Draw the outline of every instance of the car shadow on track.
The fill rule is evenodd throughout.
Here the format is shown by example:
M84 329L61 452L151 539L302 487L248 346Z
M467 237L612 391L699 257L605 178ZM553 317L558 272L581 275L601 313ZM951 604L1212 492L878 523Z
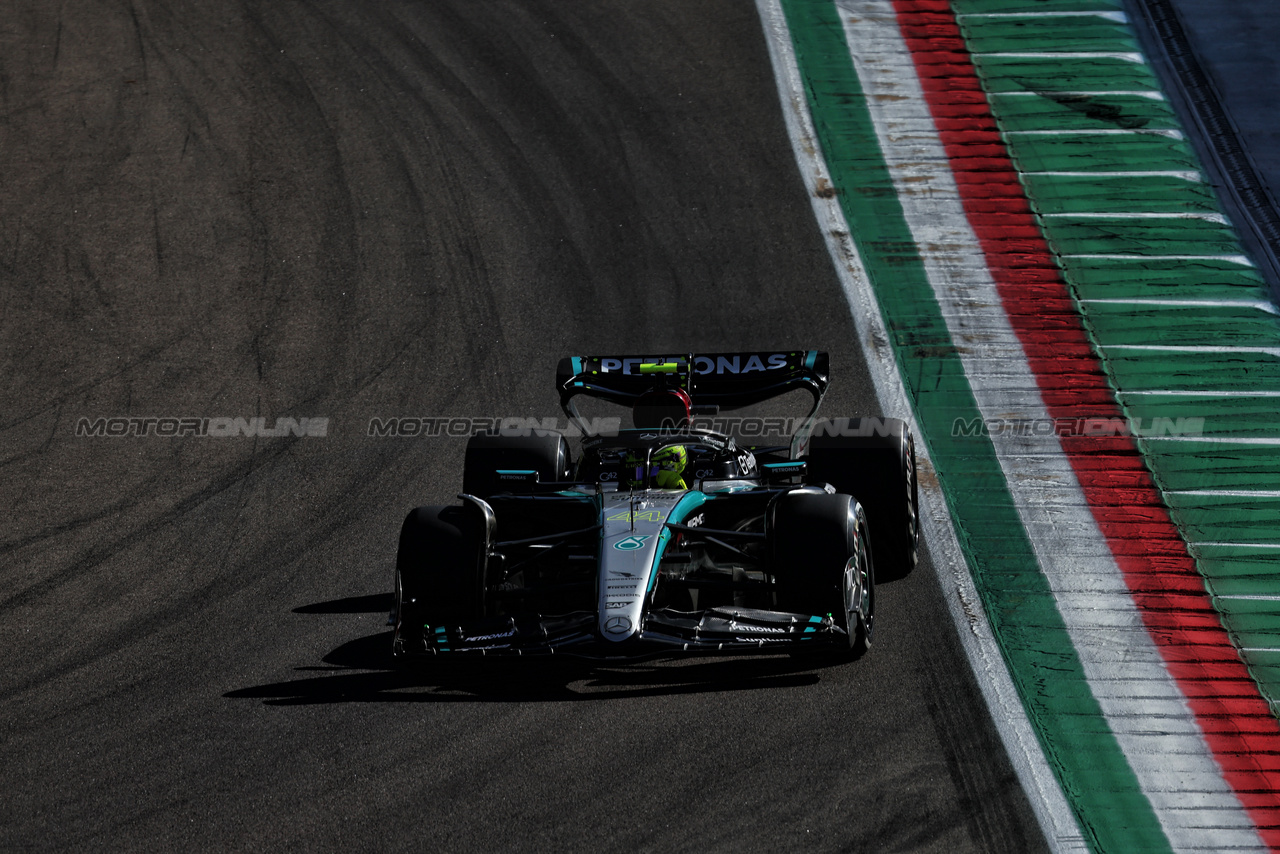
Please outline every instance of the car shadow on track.
M295 670L308 674L295 679L234 690L222 695L230 699L259 699L268 705L300 705L371 702L511 702L580 701L792 687L817 684L826 665L822 660L778 656L677 658L613 664L566 658L499 659L470 657L460 660L426 660L403 663L391 657L391 631L385 631L346 642L323 657L323 665L302 665ZM385 613L391 597L377 594L298 607L293 613L315 614Z

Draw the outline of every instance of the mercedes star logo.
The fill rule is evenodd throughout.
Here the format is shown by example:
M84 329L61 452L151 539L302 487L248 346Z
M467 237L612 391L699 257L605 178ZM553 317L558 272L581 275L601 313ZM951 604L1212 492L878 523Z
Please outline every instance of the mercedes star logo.
M613 634L622 634L627 632L631 629L632 623L630 619L624 616L616 616L609 619L605 624L604 630L608 633Z

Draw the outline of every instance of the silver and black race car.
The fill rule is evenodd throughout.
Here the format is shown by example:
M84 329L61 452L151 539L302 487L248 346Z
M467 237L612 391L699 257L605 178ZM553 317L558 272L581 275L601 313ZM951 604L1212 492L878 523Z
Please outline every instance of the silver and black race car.
M638 658L671 653L819 652L854 659L869 649L875 624L875 580L904 576L917 563L917 487L913 438L903 421L887 418L815 419L828 384L828 355L814 350L649 357L567 357L556 372L561 405L573 424L588 427L575 402L585 395L629 407L636 427L583 437L575 458L564 435L549 429L473 436L467 447L460 505L418 507L402 526L395 572L394 651L396 656L528 655L556 653L604 659ZM730 434L695 427L699 416L747 407L796 390L809 392L813 403L786 447L741 447Z

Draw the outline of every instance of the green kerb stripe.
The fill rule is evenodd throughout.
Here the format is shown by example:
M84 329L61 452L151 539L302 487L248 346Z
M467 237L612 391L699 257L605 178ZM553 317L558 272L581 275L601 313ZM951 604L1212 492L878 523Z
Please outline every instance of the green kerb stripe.
M892 185L832 0L782 0L817 134L840 200L889 330L903 379L941 481L978 590L1027 711L1090 845L1097 851L1166 851L1171 850L1088 686L1081 666L1014 506L992 445L980 437L951 435L957 419L968 424L981 417Z

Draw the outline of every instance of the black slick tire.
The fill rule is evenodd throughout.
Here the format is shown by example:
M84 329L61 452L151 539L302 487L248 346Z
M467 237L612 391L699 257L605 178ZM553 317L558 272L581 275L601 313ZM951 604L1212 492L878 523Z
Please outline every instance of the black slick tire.
M494 494L509 491L511 486L502 484L495 473L498 470L526 470L537 471L541 483L566 481L571 478L572 464L568 444L563 435L555 431L535 431L530 436L505 436L498 434L483 434L471 437L467 446L464 467L463 492L486 500Z
M781 495L770 509L771 561L778 591L778 606L781 610L818 616L830 615L846 634L843 644L815 649L832 655L837 661L861 658L871 646L875 624L875 567L868 534L868 524L864 511L850 495L802 490Z
M426 633L439 626L455 624L479 616L482 610L480 560L483 537L479 516L462 505L418 507L409 513L402 526L397 553L395 576L396 620L394 650L397 655L424 652Z
M853 495L865 510L873 537L875 565L883 582L908 576L918 562L919 535L918 488L914 439L908 426L897 418L855 418L820 421L811 439L807 462L807 481L812 484L829 483L837 492Z

